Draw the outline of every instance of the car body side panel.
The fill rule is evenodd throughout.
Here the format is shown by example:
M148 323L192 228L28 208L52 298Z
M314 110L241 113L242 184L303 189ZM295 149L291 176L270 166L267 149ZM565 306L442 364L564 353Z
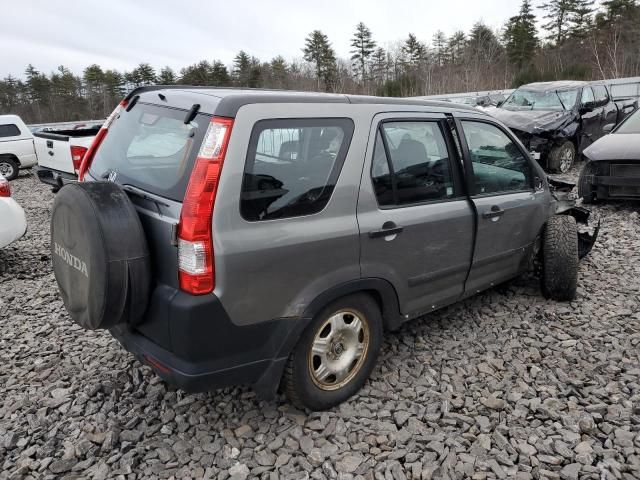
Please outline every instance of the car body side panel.
M236 325L247 325L272 319L302 316L306 306L319 295L333 286L360 278L358 231L356 212L358 189L366 145L371 106L312 104L256 104L241 107L235 120L217 194L213 224L216 284L215 293ZM240 213L240 194L250 135L256 122L264 119L324 118L352 118L355 127L350 146L334 191L326 207L318 213L304 216L253 222L245 220Z

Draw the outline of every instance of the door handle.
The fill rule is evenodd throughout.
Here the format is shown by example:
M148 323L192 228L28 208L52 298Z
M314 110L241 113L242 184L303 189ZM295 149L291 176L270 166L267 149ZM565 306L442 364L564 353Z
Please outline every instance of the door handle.
M502 216L505 212L505 210L504 210L497 205L493 205L489 211L486 211L482 214L483 218L490 219L490 218L494 218Z
M380 230L376 230L369 232L369 238L376 238L385 237L398 234L403 231L403 227L397 226L394 222L385 222Z

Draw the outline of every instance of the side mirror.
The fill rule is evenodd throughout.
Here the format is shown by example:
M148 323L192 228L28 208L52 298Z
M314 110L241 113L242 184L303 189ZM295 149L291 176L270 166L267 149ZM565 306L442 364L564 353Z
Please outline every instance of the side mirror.
M604 134L607 134L611 133L615 126L615 124L613 123L608 123L610 124L605 124L602 129Z
M544 183L543 179L537 176L535 177L534 178L534 187L535 191L540 191L544 190Z
M497 107L501 107L504 104L505 100L501 100L497 102L496 105Z

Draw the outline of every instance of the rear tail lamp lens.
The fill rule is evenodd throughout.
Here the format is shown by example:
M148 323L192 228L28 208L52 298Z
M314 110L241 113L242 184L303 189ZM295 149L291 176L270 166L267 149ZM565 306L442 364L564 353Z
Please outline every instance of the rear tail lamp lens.
M5 179L0 177L0 197L10 197L11 195L11 191L9 182Z
M182 207L178 229L178 260L180 289L197 296L212 292L215 287L212 217L219 180L233 123L233 119L214 117L210 122L192 171Z
M80 168L82 160L84 156L88 150L86 147L78 146L70 146L72 161L74 169L77 172Z

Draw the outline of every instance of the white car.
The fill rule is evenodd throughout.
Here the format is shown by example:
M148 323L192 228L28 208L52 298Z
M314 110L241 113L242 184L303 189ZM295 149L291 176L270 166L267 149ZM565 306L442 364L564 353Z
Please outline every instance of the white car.
M11 196L10 186L8 181L0 174L0 249L19 239L25 234L27 226L26 216L22 208Z
M31 132L18 115L0 115L0 172L6 179L11 180L17 177L20 169L30 168L37 164L37 158L35 149L33 136Z

